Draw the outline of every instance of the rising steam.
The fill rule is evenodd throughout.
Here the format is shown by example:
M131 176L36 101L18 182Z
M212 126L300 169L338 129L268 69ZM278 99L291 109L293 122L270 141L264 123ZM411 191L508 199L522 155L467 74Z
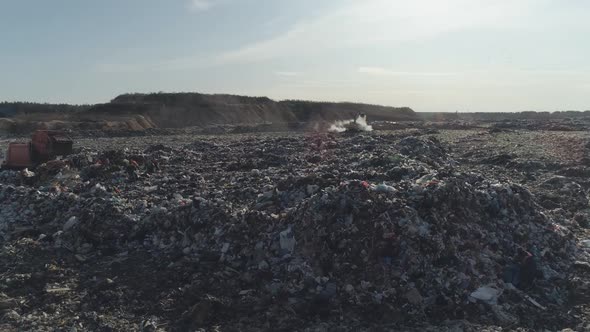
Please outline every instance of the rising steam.
M339 132L339 133L347 131L371 131L373 130L372 126L368 125L366 119L366 114L358 114L355 119L349 120L340 120L336 121L332 124L328 130L330 132Z

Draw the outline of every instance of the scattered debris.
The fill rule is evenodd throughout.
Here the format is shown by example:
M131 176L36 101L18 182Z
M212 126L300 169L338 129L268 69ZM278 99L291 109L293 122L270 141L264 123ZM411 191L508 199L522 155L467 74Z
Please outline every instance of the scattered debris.
M480 324L510 326L517 323L534 331L545 325L554 330L578 321L563 309L570 294L569 272L585 269L585 243L572 235L587 212L583 204L572 204L570 197L581 203L587 194L579 182L542 176L530 187L501 174L511 171L523 153L489 159L458 160L450 145L430 135L365 133L357 135L262 135L186 140L186 144L150 145L129 139L121 148L100 142L75 151L60 165L47 166L27 183L17 171L0 172L0 262L5 268L0 288L10 298L20 299L5 305L25 330L49 329L55 322L85 330L141 330L176 329L266 330L295 329L356 330L448 324L449 320ZM553 199L560 209L540 206L541 199Z

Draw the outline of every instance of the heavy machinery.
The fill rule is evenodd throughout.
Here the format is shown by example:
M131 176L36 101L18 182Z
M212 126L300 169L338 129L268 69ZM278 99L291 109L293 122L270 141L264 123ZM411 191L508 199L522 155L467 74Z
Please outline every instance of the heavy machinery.
M9 143L8 149L6 155L6 159L1 166L2 168L15 169L33 168L38 165L54 159L59 156L64 156L72 153L73 142L71 138L61 131L49 130L38 130L33 133L31 142L21 143Z

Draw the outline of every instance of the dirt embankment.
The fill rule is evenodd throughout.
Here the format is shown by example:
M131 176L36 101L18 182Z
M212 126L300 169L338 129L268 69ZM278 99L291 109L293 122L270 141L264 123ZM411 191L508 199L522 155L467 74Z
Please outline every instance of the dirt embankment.
M209 95L194 93L155 93L153 94L126 94L118 96L108 103L67 108L63 105L33 104L20 104L10 113L4 112L6 119L0 122L0 133L27 133L36 129L61 129L117 131L139 131L156 128L208 127L222 125L254 125L271 123L284 129L302 128L302 124L313 127L315 124L353 118L357 113L364 113L372 120L398 121L417 120L416 114L409 107L399 108L365 104L297 101L275 101L265 97L251 97L228 95Z
M110 103L97 106L91 109L89 113L121 113L121 111L132 109L134 113L142 114L150 118L160 127L176 128L190 126L203 126L233 124L288 123L311 123L353 118L356 113L366 113L370 119L396 121L416 119L416 115L410 108L398 108L364 104L297 101L285 101L277 102L265 97L250 97L227 95L208 95L189 93L181 94L139 94L123 95L116 98Z

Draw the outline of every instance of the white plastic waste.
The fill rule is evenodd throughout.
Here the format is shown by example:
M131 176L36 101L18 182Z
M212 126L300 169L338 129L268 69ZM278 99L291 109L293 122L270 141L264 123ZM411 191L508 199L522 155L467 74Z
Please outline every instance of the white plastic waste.
M281 232L280 233L280 248L286 253L292 253L294 250L295 245L296 241L292 230L289 226L289 228Z
M496 304L499 296L501 295L502 291L496 288L489 286L482 286L475 291L470 294L470 297L476 300L479 300L485 302L489 304Z

